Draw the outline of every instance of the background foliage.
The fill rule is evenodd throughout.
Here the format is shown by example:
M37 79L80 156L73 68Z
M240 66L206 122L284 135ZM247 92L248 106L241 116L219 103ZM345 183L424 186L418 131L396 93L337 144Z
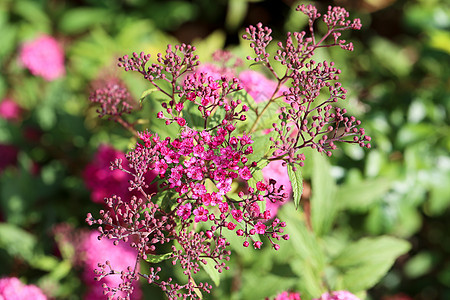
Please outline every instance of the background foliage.
M305 299L319 296L324 287L317 284L324 276L334 289L347 289L369 299L379 299L385 296L403 293L414 299L450 299L450 240L446 238L450 212L450 137L449 133L450 93L449 65L450 43L450 6L443 0L398 0L356 1L314 2L323 12L328 4L341 5L349 10L352 18L361 17L364 29L345 37L355 43L355 52L324 50L318 54L322 59L333 60L342 70L341 82L349 91L349 110L364 120L366 130L373 138L373 149L365 152L357 147L344 147L329 160L310 153L310 163L303 168L304 188L300 211L293 210L293 203L286 204L279 212L280 217L286 219L291 240L277 253L266 248L258 252L240 248L233 249L239 254L231 260L231 270L214 279L221 284L213 290L215 299L261 299L289 289L300 291ZM76 228L85 228L85 212L98 211L100 206L93 203L82 179L82 171L102 143L110 144L124 152L133 144L130 135L116 124L99 119L87 99L94 82L112 73L122 78L137 100L146 87L145 82L131 74L124 74L115 67L117 57L133 51L151 53L163 52L167 43L190 42L197 46L201 61L210 61L213 51L224 47L243 58L251 51L239 38L243 27L260 21L274 28L275 38L282 39L286 30L300 30L306 22L290 8L304 2L239 0L219 1L194 0L190 1L95 1L7 0L0 3L0 98L13 98L22 108L21 118L13 122L0 118L0 145L12 145L18 150L17 158L5 162L8 153L1 147L0 160L0 275L17 276L27 282L36 284L55 298L79 299L82 283L70 249L62 249L54 232L55 225L67 223ZM21 44L42 33L53 35L63 44L66 57L66 77L50 82L33 76L18 63L18 52ZM149 120L148 126L157 130L162 127L153 121L154 108L148 103L139 113L140 118ZM157 291L147 286L146 298L158 295Z

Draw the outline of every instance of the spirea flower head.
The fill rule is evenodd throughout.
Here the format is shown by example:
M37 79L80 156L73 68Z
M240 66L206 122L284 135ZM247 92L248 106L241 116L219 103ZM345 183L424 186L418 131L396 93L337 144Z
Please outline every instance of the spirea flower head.
M19 57L21 62L33 75L42 77L48 81L52 81L65 75L64 57L64 53L63 49L56 40L55 38L47 35L41 35L35 39L24 43L21 48Z
M131 299L140 299L142 293L139 286L139 281L134 279L132 275L128 274L121 275L121 271L125 271L129 268L135 268L137 273L139 270L139 263L136 268L136 255L133 248L124 243L116 245L111 241L105 238L100 240L98 238L98 232L93 231L87 233L77 250L79 251L84 265L83 272L83 279L89 286L89 290L86 299L99 299L95 296L102 295L104 290L108 292L106 296L114 296L114 299L119 299L118 297L125 297L132 294ZM105 290L103 286L105 283L108 288Z
M96 111L99 113L99 117L102 117L106 115L110 117L120 116L125 113L130 113L133 108L132 98L130 94L124 85L117 81L113 80L106 83L106 85L102 87L97 89L90 95L89 99L92 103L96 103L100 104L100 108Z
M291 292L290 292L285 291L280 294L279 294L273 299L276 300L301 300L300 295L299 293Z
M26 285L21 282L18 278L14 277L6 277L0 279L0 299L5 300L31 300L29 299L38 300L46 300L47 298L45 294L35 285Z
M22 111L21 107L12 99L10 98L4 98L0 103L0 117L9 121L16 121L20 119L21 111Z
M212 286L207 282L195 282L192 277L209 264L220 273L229 269L228 263L231 253L230 241L241 243L243 247L280 249L279 241L290 239L285 232L286 223L277 218L270 208L263 209L265 202L278 206L287 200L292 189L284 174L277 177L274 171L267 177L260 167L273 160L273 167L289 165L295 173L297 166L302 166L305 159L302 149L309 146L329 155L335 147L335 142L350 142L368 148L370 139L359 126L360 121L346 115L346 109L330 105L345 98L346 91L338 81L340 72L329 62L316 63L311 58L317 48L336 46L351 48L339 39L339 32L345 29L357 29L357 22L348 24L344 10L330 8L325 21L329 26L324 38L316 41L312 24L321 16L313 6L299 6L300 10L310 18L310 33L289 33L285 43L278 43L279 50L274 56L275 62L285 66L285 74L278 74L273 67L267 48L272 39L270 28L259 24L247 28L245 37L256 56L247 58L267 68L273 76L274 83L252 72L241 74L249 93L265 91L253 97L264 102L256 104L247 97L242 97L242 89L246 87L238 78L198 71L199 63L194 47L187 45L168 46L164 54L157 54L155 62L150 64L150 54L137 53L120 57L118 65L128 71L139 72L162 97L161 108L155 115L166 125L176 129L176 133L163 137L149 130L141 131L134 129L134 123L120 123L135 134L137 141L135 147L112 163L111 170L122 171L128 178L128 190L136 193L131 196L112 195L105 199L108 210L101 210L99 218L87 213L86 223L97 226L100 238L113 240L115 244L128 243L135 251L136 262L141 260L152 261L162 259L152 253L170 250L161 256L171 261L173 266L179 266L186 277L182 284L170 277L165 279L161 267L150 266L149 272L139 273L135 267L128 268L123 276L132 282L138 276L161 288L169 299L200 299L199 293L210 293ZM155 172L159 190L156 194L145 191L150 182L145 176L150 172ZM101 264L100 278L109 276L109 264ZM273 123L270 139L264 134L269 127L258 123ZM329 98L319 97L323 89L328 89ZM268 107L274 103L280 106L268 114ZM267 143L266 151L254 148ZM274 113L278 120L266 115ZM330 44L327 37L336 39ZM234 239L229 238L229 234L237 235Z
M347 291L334 291L330 293L326 293L322 294L320 298L312 299L315 300L360 300L360 299L351 293Z

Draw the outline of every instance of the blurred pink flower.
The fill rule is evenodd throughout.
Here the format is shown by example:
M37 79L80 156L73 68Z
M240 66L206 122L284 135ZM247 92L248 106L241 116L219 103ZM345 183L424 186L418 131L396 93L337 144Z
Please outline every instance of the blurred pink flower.
M257 102L261 102L269 100L273 94L277 86L277 82L267 78L262 74L256 71L251 70L247 70L239 73L239 79L242 85L249 95ZM285 86L281 86L276 96L282 96L283 92L288 90Z
M271 178L277 181L277 186L284 185L284 191L290 195L292 191L292 187L290 181L289 176L287 172L287 167L282 165L282 161L271 161L262 171L264 179L268 181ZM274 203L270 201L266 201L266 210L269 210L272 218L276 216L279 207L284 204L280 202Z
M0 144L0 173L7 167L11 165L15 165L17 162L18 148L13 145L4 144Z
M42 35L37 38L23 44L20 50L20 60L25 67L28 68L33 75L42 77L49 82L65 75L64 56L64 52L62 48L58 43L55 38L47 35Z
M217 66L217 65L212 64L208 63L203 63L205 64L200 64L195 70L196 73L206 73L214 79L212 80L220 80L222 76L224 76L229 80L235 76L231 69Z
M360 299L351 293L347 291L334 291L330 293L326 293L322 294L320 298L314 299L312 300L360 300Z
M123 201L128 201L134 193L128 190L129 184L128 180L132 179L130 175L122 171L118 170L110 171L110 162L112 162L116 159L122 159L125 169L127 164L125 154L107 145L101 145L91 162L87 165L83 172L83 179L88 189L91 190L91 200L97 203L104 203L104 198L116 195L121 197ZM146 181L149 186L156 175L152 170L146 173ZM156 191L156 185L150 185L147 192L151 193Z
M88 300L105 299L102 284L105 283L110 287L114 288L119 286L123 282L120 275L109 275L103 278L99 281L94 281L94 269L98 269L98 262L103 264L108 260L112 268L116 271L126 271L129 265L134 268L136 261L137 251L130 246L120 241L117 246L113 246L113 241L106 238L98 240L98 231L92 231L87 233L78 249L81 256L81 260L84 265L83 280L89 285L89 289L84 299ZM133 281L134 293L131 295L131 299L141 299L142 293L138 281ZM119 292L115 295L118 296L125 297L124 292Z
M403 293L399 293L389 296L385 296L381 299L384 300L413 300L413 298Z
M29 299L38 300L44 300L48 298L44 294L37 286L33 285L26 285L21 282L18 278L12 277L8 277L0 279L0 300L31 300Z
M20 106L13 100L9 98L5 98L0 104L0 117L9 121L16 121L20 118L21 110Z
M301 300L300 295L299 293L291 292L290 292L285 291L280 294L277 295L274 300Z

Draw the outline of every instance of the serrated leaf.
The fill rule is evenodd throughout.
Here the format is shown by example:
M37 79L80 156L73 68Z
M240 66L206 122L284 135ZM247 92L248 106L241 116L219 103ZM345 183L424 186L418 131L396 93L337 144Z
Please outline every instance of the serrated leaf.
M384 236L374 238L364 238L347 246L333 261L332 265L338 268L342 274L342 281L343 287L351 291L356 292L368 289L375 285L387 272L393 264L397 257L405 253L410 249L410 245L407 241L392 237Z
M207 264L201 263L201 264L203 268L210 277L216 286L219 286L220 282L220 278L219 273L214 267L215 263L211 258L205 258Z
M302 171L298 168L294 171L292 166L288 163L287 168L289 177L291 181L291 183L293 194L293 198L295 209L298 209L303 191L303 178L301 172Z
M171 258L172 252L167 253L158 255L147 255L147 258L144 260L150 263L158 263L160 262Z

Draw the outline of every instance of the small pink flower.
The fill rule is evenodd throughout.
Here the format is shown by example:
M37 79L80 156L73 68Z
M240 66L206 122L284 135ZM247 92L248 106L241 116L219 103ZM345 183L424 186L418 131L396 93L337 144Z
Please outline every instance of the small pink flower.
M243 215L242 211L238 210L232 210L231 213L233 218L239 223L243 220Z
M265 233L266 225L261 222L257 222L257 224L255 224L254 228L255 228L257 233L259 234L263 234Z
M9 300L9 299L20 300L26 300L30 299L37 300L46 300L47 298L41 290L37 286L33 285L26 285L21 282L18 278L14 277L8 277L0 279L0 299Z
M254 242L254 248L257 249L261 249L261 247L263 243L261 241L258 241Z
M230 230L234 230L235 229L237 225L231 222L230 221L227 225L227 228Z
M178 125L182 127L186 125L186 122L184 118L177 118L176 121Z
M42 77L49 82L65 75L64 56L64 52L62 48L58 43L55 38L47 35L41 35L41 36L33 40L23 44L20 51L20 60L25 67L28 68L33 75Z
M246 180L250 180L252 178L252 174L251 173L247 166L245 166L245 167L239 170L239 174L242 179Z
M194 219L196 223L197 222L203 221L204 222L208 220L208 213L209 211L202 206L199 207L193 210L195 217Z
M266 191L267 187L266 184L262 183L264 182L258 181L256 184L256 186L257 190L262 191Z
M17 121L20 117L21 111L21 107L13 100L9 98L5 98L0 104L0 117L9 121Z
M289 292L285 291L280 294L277 295L274 300L301 300L300 295L297 293L293 292Z
M178 208L176 214L184 220L188 219L190 217L191 213L192 206L191 203L186 203L188 204L182 205Z
M351 293L347 291L334 291L330 293L326 293L322 294L320 298L314 299L312 300L360 300L360 299Z

